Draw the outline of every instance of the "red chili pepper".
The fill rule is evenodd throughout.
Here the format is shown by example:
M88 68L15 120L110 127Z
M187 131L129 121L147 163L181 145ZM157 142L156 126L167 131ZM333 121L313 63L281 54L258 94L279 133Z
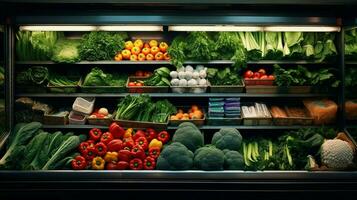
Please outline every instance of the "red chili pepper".
M102 136L102 132L101 130L97 128L92 128L94 129L91 129L89 133L90 139L94 141L98 141L101 137Z
M123 149L126 149L131 150L135 144L134 140L130 137L126 138L123 138Z
M121 161L129 162L132 158L132 154L131 151L123 149L122 151L121 149L118 153L118 160Z
M160 141L162 141L162 143L167 143L169 141L170 137L169 133L166 131L162 131L158 134L157 139Z
M89 147L89 143L87 142L84 142L80 143L79 147L79 151L81 154L82 155L86 155L88 151L87 148Z
M106 154L107 150L107 148L105 144L101 142L97 143L95 146L96 152L98 156L104 156Z
M160 148L158 147L152 147L150 148L149 149L149 156L156 159L157 158L159 157L160 153Z
M146 138L144 137L139 137L139 138L135 140L135 144L138 145L139 145L144 149L142 150L147 150L148 148L148 142Z
M138 159L140 158L136 158L130 161L130 169L135 170L139 170L143 169L143 164L142 160Z
M132 136L133 140L137 140L139 137L146 137L145 132L142 130L136 130L138 131L134 132Z
M93 147L89 146L87 149L87 153L85 154L84 155L85 159L88 161L92 161L97 154L97 151L93 145Z
M144 158L145 160L146 154L145 156L145 151L143 149L140 145L135 145L131 151L132 154L134 158L139 158L143 160Z
M117 169L120 170L125 170L129 168L129 163L125 161L119 161L117 164Z
M101 137L100 141L107 145L108 143L114 139L111 133L109 132L105 132L107 133L104 133Z
M123 145L123 142L119 139L114 139L108 143L107 146L108 151L113 152L117 152L121 150Z
M87 163L84 157L82 156L76 156L72 161L71 166L72 164L72 169L77 170L82 170L86 168L87 167Z
M147 141L149 142L153 139L157 137L157 134L155 130L151 128L147 128L145 134Z
M113 162L110 162L106 163L105 169L108 170L117 170L117 162L111 161Z
M113 137L116 139L122 139L125 132L125 131L122 127L117 124L118 123L113 122L109 127L109 132L112 133Z
M150 157L148 157L144 159L144 162L143 166L144 164L144 169L147 170L154 170L156 166L156 162L154 158Z

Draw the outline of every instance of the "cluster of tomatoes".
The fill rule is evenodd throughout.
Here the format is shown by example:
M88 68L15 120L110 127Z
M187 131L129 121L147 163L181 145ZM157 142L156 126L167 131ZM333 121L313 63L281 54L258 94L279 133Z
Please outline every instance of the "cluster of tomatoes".
M151 40L147 43L145 43L140 39L134 41L126 41L125 44L125 49L120 52L117 53L114 59L117 61L125 60L136 61L143 61L148 60L146 61L159 60L169 60L170 58L167 52L168 47L169 47L167 43L165 42L160 42L160 43L156 40Z
M246 85L273 85L274 79L275 81L275 76L271 74L270 75L268 74L267 73L265 69L262 68L257 71L253 72L252 70L247 70L244 74L244 78Z

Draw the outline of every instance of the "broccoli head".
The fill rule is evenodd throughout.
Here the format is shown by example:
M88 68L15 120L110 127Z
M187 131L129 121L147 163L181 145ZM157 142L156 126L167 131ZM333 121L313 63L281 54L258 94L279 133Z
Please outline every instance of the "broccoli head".
M196 151L194 155L194 165L196 168L208 171L219 170L223 170L224 160L224 153L219 149L212 145L207 145L209 146L202 147L196 150Z
M222 150L226 149L233 150L237 151L240 150L242 142L242 137L240 133L237 129L231 128L222 128L222 129L214 134L211 143L214 145L218 148Z
M193 153L180 143L175 142L165 147L158 158L157 163L156 169L163 170L188 170L192 168L193 164Z
M200 131L194 124L187 122L180 124L173 137L173 142L178 142L184 145L190 150L193 152L204 145L204 139L203 135Z
M227 150L223 150L225 156L224 157L224 169L231 170L243 170L245 167L243 156L238 152L237 151L233 151L226 149Z

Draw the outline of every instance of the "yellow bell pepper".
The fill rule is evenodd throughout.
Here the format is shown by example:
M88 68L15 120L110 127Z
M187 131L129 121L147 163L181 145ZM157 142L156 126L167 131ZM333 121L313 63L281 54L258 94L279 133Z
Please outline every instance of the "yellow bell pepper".
M125 132L123 137L126 138L132 137L133 129L134 128L128 128Z
M162 142L156 139L154 139L150 142L149 147L149 148L156 147L160 148L161 150L162 146Z
M105 166L105 160L103 158L99 157L95 157L92 161L92 169L97 170L103 170Z
M107 162L111 162L116 161L114 162L118 161L118 153L116 152L107 152L104 157L104 160Z

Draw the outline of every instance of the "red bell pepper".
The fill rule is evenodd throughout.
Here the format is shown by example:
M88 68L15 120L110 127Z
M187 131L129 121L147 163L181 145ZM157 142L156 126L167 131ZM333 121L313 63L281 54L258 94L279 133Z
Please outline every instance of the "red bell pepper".
M169 133L166 131L162 131L158 134L157 138L158 140L165 144L166 143L169 141L170 137Z
M113 122L109 127L109 131L113 136L116 139L122 139L125 132L125 131L122 127L117 124L118 123Z
M102 134L100 141L101 142L102 142L107 145L108 143L114 139L111 133L109 132L104 132L106 133Z
M144 149L142 150L147 150L148 148L148 142L146 138L144 137L140 137L135 140L135 144L140 146Z
M149 142L153 139L157 137L157 134L155 130L151 128L147 128L145 133L147 141Z
M92 140L88 140L86 141L89 145L89 147L94 147L95 143L96 142Z
M79 151L81 154L82 155L86 155L88 151L87 148L89 147L89 143L87 142L82 142L81 144L80 142L79 148L78 146Z
M143 159L141 160L145 159L146 155L145 156L145 151L143 149L140 145L136 145L132 148L131 152L133 157L136 158Z
M123 149L122 151L121 149L118 153L118 160L121 161L129 162L132 158L132 154L131 151Z
M160 153L160 148L158 147L152 147L150 148L149 149L149 156L156 159L157 158L159 157Z
M105 169L108 170L117 170L117 162L114 161L106 163Z
M87 149L87 150L86 154L83 155L87 161L92 161L97 154L97 152L94 146L93 147L89 146Z
M94 129L91 129L89 133L90 139L94 141L98 141L101 137L102 136L102 132L101 130L97 128L92 128Z
M142 130L136 130L138 131L134 132L132 136L133 140L137 140L139 137L146 137L145 132Z
M123 149L131 150L135 144L134 140L130 137L126 138L123 138Z
M156 166L156 162L154 158L150 157L148 157L144 159L144 162L143 166L144 164L144 169L147 170L154 170Z
M129 168L129 163L125 161L119 161L117 164L117 169L120 170L125 170Z
M87 163L84 157L82 156L76 156L72 161L71 166L72 164L72 169L77 170L82 170L86 168L87 167Z
M101 142L100 142L95 145L96 153L98 156L104 156L106 154L107 150L107 148L105 144Z
M123 143L120 139L114 139L108 143L107 146L108 151L113 152L115 151L116 152L120 151L122 149Z
M130 169L135 170L139 170L143 169L143 163L141 159L137 158L134 159L130 161Z

